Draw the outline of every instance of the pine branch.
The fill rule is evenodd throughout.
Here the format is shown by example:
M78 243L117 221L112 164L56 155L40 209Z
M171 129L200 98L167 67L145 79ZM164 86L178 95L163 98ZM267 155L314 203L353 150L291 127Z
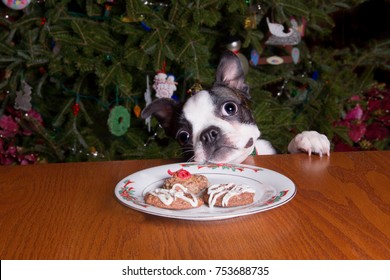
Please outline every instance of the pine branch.
M37 120L32 117L28 116L24 116L23 119L27 121L31 126L31 127L35 133L39 135L42 139L44 139L54 154L57 160L62 161L64 160L64 156L63 152L59 146L56 143L53 138L46 130Z

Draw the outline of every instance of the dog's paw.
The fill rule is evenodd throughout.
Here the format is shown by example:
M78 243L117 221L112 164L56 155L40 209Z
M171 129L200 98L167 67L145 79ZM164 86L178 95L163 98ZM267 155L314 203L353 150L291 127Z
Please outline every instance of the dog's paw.
M291 141L288 146L288 151L291 153L305 152L309 154L315 153L321 156L325 154L329 156L330 154L330 142L326 136L315 131L304 131L294 137Z

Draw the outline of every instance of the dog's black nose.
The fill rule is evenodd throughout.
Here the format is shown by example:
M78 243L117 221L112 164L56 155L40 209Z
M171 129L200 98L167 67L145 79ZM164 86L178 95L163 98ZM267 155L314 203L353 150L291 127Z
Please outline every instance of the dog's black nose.
M204 144L212 144L219 140L220 136L220 129L216 127L213 126L206 129L201 133L200 138L201 142Z

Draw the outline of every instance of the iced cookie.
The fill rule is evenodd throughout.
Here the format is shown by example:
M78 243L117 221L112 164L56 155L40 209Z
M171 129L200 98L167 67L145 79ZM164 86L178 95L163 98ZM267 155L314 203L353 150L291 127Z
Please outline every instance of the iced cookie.
M144 199L147 204L157 207L161 208L179 210L195 208L199 207L204 204L203 198L197 197L186 188L182 185L177 183L173 185L170 189L158 188L153 191L146 194Z
M204 175L196 174L192 174L186 170L182 169L179 170L175 172L168 170L168 174L172 176L171 177L165 180L162 187L165 189L170 189L176 184L180 184L184 186L190 193L197 194L199 193L206 188L207 188L208 184L208 180Z
M208 187L203 196L204 201L208 204L211 208L215 206L220 207L232 207L246 205L254 202L255 190L248 186L231 183L226 184L216 184Z

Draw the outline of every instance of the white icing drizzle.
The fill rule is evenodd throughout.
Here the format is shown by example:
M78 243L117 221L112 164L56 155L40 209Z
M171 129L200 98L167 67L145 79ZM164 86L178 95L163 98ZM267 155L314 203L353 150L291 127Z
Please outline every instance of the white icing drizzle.
M243 193L255 193L254 189L244 185L237 185L233 183L229 183L227 184L217 184L210 186L207 190L207 192L209 196L208 203L211 208L215 205L216 201L219 197L224 196L222 200L222 206L224 207L228 206L229 199L235 196L239 195Z
M189 190L182 185L182 184L177 183L173 185L171 189L166 189L160 188L153 190L155 191L150 192L150 194L159 198L161 202L165 204L166 205L170 205L177 199L181 199L191 204L191 206L196 207L198 204L198 199L191 193L187 191ZM184 195L186 194L190 194L192 198L190 198Z

